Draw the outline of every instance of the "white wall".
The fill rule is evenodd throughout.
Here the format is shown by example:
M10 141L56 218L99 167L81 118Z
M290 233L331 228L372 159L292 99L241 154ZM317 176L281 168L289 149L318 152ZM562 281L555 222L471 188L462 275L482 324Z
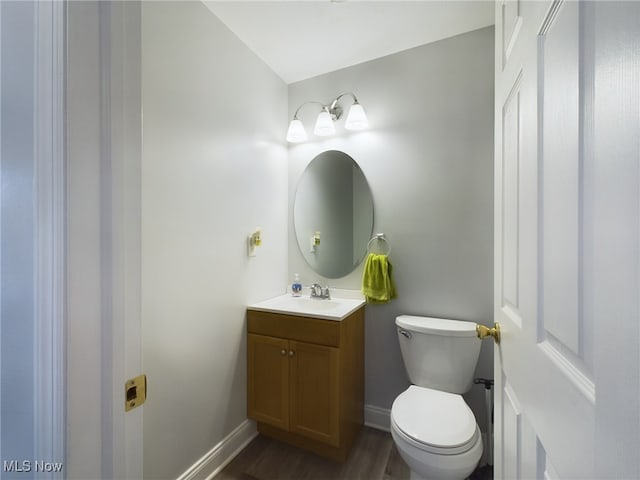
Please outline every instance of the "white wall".
M321 140L311 135L307 143L291 146L289 152L289 207L291 211L296 185L306 165L320 152L330 149L342 150L353 157L362 169L371 187L374 200L374 232L385 232L392 247L391 258L399 297L390 304L366 306L366 404L389 409L395 397L408 386L393 322L397 314L414 314L467 320L486 323L492 323L493 262L493 26L419 47L290 85L289 92L290 117L301 103L313 100L327 102L345 90L355 93L367 112L371 129L357 133L346 133L341 119L337 124L338 135ZM320 279L305 263L296 246L293 225L289 225L289 271L300 272L304 285ZM476 375L492 378L492 345L485 342ZM468 398L484 431L484 391L475 386ZM330 286L360 289L362 266L343 279L327 281ZM306 106L299 116L310 133L317 111Z
M150 394L144 408L144 474L146 478L176 478L246 419L245 305L281 293L287 281L287 155L285 142L287 107L287 86L268 68L200 2L142 2L142 26L143 159L142 166L142 293L143 361ZM263 228L263 244L253 259L246 256L246 237L257 225Z

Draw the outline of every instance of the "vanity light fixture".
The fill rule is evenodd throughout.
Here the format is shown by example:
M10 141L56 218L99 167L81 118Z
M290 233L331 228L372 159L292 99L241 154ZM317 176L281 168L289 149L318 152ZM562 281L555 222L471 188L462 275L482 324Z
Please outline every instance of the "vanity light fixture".
M362 130L368 128L368 120L363 108L353 93L347 92L339 95L328 105L318 102L312 101L301 104L296 110L289 126L286 138L288 142L295 143L303 142L307 140L307 135L303 125L298 116L299 111L304 105L311 104L320 105L321 109L316 121L314 129L314 134L318 136L327 136L335 134L335 127L334 122L341 118L343 113L343 109L339 102L344 96L351 96L353 100L346 119L345 126L346 130Z
M325 106L318 116L316 122L314 129L314 134L318 136L329 136L335 134L336 130L330 113L328 107Z

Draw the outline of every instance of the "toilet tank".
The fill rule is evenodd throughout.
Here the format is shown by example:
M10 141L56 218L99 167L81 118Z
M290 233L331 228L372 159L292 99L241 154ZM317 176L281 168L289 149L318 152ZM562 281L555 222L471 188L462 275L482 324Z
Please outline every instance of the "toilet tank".
M464 321L405 315L396 317L398 337L405 367L411 382L416 385L443 391L460 394L467 392L471 386L480 350L481 342L476 333L476 323Z

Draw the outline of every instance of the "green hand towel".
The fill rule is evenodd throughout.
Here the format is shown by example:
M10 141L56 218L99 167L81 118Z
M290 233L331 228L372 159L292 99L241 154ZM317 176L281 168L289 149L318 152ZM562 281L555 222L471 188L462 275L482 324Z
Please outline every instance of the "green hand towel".
M386 303L391 301L396 296L395 287L392 277L392 266L388 259L388 255L370 253L367 258L365 263L362 280L362 292L364 295L367 303Z

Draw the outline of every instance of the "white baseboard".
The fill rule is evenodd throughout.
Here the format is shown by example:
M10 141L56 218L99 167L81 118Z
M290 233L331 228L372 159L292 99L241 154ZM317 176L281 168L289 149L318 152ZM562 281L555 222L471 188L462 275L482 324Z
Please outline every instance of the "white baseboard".
M371 405L364 405L364 424L370 427L388 432L390 432L390 410Z
M258 435L255 422L247 419L242 423L226 437L183 473L177 480L210 480L216 476L246 445Z

